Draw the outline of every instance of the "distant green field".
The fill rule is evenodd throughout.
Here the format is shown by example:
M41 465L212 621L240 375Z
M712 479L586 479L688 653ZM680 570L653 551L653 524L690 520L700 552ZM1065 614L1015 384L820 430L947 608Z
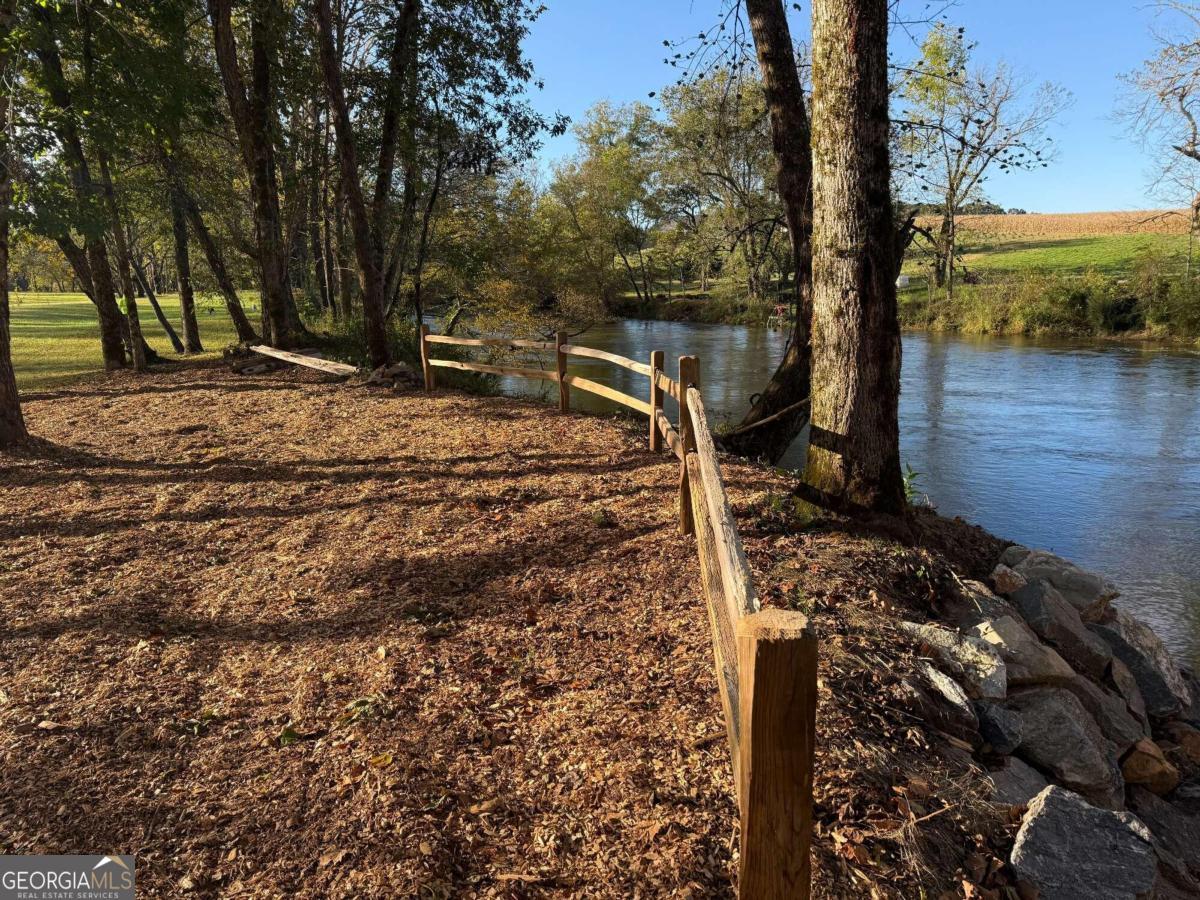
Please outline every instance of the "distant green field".
M11 297L13 356L18 385L24 391L59 384L103 368L95 306L82 294L13 293ZM198 316L202 341L208 355L216 355L237 338L222 301L213 297L199 301ZM139 301L139 315L146 341L165 358L172 358L174 353L149 304L144 299ZM159 296L160 304L177 332L181 329L178 295ZM258 310L246 309L253 320Z
M1082 272L1093 269L1106 274L1121 274L1131 270L1139 257L1149 251L1182 257L1187 253L1188 238L1183 235L1149 234L1130 234L1060 238L1017 238L968 240L963 260L969 269L984 270L989 273L1039 271L1068 272Z

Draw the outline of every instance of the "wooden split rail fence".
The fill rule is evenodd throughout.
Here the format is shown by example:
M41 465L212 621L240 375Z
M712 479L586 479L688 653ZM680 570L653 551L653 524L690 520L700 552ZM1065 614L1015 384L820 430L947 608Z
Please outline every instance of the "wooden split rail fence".
M712 635L717 678L731 755L741 823L739 897L757 900L809 897L812 784L816 697L817 641L804 614L779 610L761 610L722 477L701 394L699 359L680 356L677 380L664 371L664 351L654 351L646 364L605 351L570 344L562 332L551 342L489 338L470 339L431 334L428 326L421 326L420 352L426 391L437 387L436 369L444 368L557 382L560 411L568 412L572 388L595 394L649 416L649 449L661 451L664 441L680 462L679 511L681 533L695 535L703 588ZM555 369L519 368L432 357L437 345L555 353ZM645 400L568 372L571 357L604 361L648 377ZM674 426L662 408L667 395L679 402L679 422Z

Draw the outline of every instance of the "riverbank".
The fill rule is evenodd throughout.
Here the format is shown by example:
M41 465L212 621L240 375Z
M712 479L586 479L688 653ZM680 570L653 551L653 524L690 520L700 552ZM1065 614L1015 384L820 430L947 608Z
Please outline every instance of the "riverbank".
M530 891L603 897L730 895L735 867L735 803L693 547L674 532L677 464L644 450L644 429L509 399L332 386L305 372L236 377L218 366L174 366L137 378L124 372L25 397L29 424L45 443L0 461L0 607L8 627L0 651L0 758L8 784L0 808L3 852L78 852L115 844L138 855L139 882L149 897L214 892L456 896ZM1008 883L1006 812L987 803L988 784L957 738L916 710L910 686L923 684L921 650L899 633L899 621L929 619L934 598L988 572L1001 544L975 528L921 513L900 535L835 520L801 523L789 513L787 478L730 460L725 467L740 527L765 603L805 610L821 633L814 860L817 896L905 896Z
M900 325L907 331L974 336L1027 337L1153 343L1182 346L1200 345L1200 295L1171 298L1169 288L1157 312L1147 312L1152 304L1122 290L1121 283L1104 279L1067 279L1050 276L1027 276L1024 280L958 286L955 299L931 295L923 283L899 290ZM658 297L647 300L625 297L610 305L610 312L620 319L746 326L787 325L787 314L774 318L774 307L716 299L703 294L674 298Z

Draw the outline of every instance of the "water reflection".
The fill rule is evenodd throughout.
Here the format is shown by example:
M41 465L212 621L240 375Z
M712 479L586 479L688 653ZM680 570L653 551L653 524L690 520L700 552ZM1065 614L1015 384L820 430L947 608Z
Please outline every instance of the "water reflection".
M920 485L942 512L974 521L1003 537L1052 550L1109 576L1122 588L1122 603L1154 626L1178 655L1200 665L1200 354L1188 351L1102 343L909 335L905 337L901 404L902 450L905 463L923 474ZM710 415L717 419L739 417L783 356L785 335L763 329L661 322L625 321L594 327L576 341L645 361L652 350L664 349L672 373L678 356L687 352L701 357L701 378ZM645 378L593 360L572 360L572 370L640 397L648 390ZM574 392L576 408L602 410L614 408L605 400ZM785 457L784 466L801 467L804 450L801 440ZM529 383L512 383L506 389L528 393Z

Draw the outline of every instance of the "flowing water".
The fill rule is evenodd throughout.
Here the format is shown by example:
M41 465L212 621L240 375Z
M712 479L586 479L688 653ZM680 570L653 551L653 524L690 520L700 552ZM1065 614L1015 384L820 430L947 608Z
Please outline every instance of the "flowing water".
M1200 666L1200 352L1097 342L1042 341L915 334L905 336L900 410L903 464L920 473L918 487L943 514L964 517L1007 539L1052 551L1112 579L1123 592L1119 603L1152 625L1181 661ZM701 382L711 418L738 418L773 370L786 348L784 334L760 328L626 320L591 328L577 343L648 361L651 350L664 349L671 374L679 354L694 354L701 359ZM572 358L571 370L640 397L648 391L646 378L604 363ZM571 401L578 409L613 409L608 401L575 391ZM787 467L803 465L803 437L782 462ZM528 393L532 382L506 382L505 388Z

